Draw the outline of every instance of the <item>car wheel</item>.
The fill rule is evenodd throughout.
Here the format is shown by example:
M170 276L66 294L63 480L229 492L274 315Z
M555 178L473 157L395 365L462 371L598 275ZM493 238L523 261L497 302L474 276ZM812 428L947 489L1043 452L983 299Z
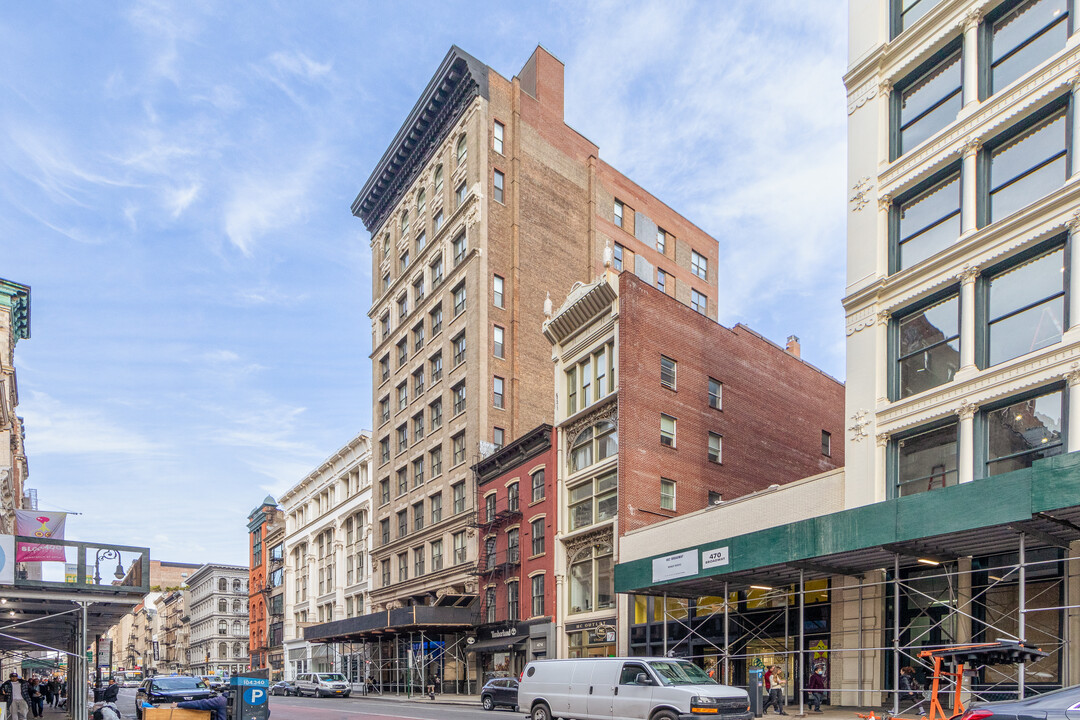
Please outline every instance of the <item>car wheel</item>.
M544 702L539 702L532 707L531 716L531 720L552 720L549 706Z
M482 706L485 711L492 711L495 707L493 699L490 695L483 695L482 698Z
M657 712L651 716L650 720L678 720L677 716L670 711L666 710L662 710Z
M348 691L343 694L344 699L345 698L347 698L350 696L351 692L352 691Z

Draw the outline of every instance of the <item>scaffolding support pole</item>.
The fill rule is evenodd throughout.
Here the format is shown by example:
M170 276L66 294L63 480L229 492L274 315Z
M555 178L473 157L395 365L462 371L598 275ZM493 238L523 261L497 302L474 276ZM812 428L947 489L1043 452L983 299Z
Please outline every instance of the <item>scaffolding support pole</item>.
M858 588L858 631L859 635L857 645L858 649L857 662L857 704L862 706L864 702L863 692L864 678L864 670L863 645L865 641L865 635L863 630L864 614L863 578L860 578Z
M805 593L804 570L800 569L799 574L799 645L798 654L799 660L798 681L799 703L800 709L799 713L800 717L805 716L804 699L804 689L805 659L804 655L805 647Z
M662 627L663 631L662 635L663 639L663 651L664 657L667 657L668 647L668 612L667 593L663 592L663 622Z
M1019 562L1018 613L1018 635L1021 642L1026 642L1026 534L1021 532L1019 536L1018 557ZM1018 682L1017 687L1018 699L1023 699L1025 695L1025 683L1026 667L1024 662L1017 664L1018 672Z
M730 672L730 657L729 614L729 597L728 584L725 580L724 585L724 614L723 619L724 641L724 664L723 668L724 674L724 684L730 684L731 679Z
M893 701L893 715L899 715L899 695L898 688L900 664L900 584L899 580L900 566L900 554L894 554L893 583L893 675L892 679Z

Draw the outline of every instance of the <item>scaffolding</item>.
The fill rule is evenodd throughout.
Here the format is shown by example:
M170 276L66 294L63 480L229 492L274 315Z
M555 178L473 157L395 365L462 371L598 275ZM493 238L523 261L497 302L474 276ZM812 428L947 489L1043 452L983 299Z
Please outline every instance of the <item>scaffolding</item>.
M964 701L990 701L1023 697L1076 683L1076 658L1070 658L1069 641L1080 605L1072 604L1070 587L1080 576L1069 546L1080 539L1080 526L1064 523L1053 534L1031 527L1016 528L1011 553L997 541L981 556L915 544L881 546L869 568L866 556L846 569L837 557L830 563L799 562L742 572L727 580L681 588L676 584L647 593L662 601L662 648L665 655L689 658L711 670L715 665L719 681L747 687L745 669L774 662L788 666L788 701L805 711L807 678L816 663L833 665L829 693L844 700L841 704L879 705L895 715L922 710L926 696L900 690L901 668L914 667L928 688L936 678L940 693L953 692L956 679L944 671L935 676L933 661L918 654L962 643L1007 640L1035 645L1047 654L1032 663L1009 666L980 666L964 670ZM807 589L807 581L828 579L828 630L830 641L825 649L807 647L807 595L822 593L819 588ZM723 600L702 606L706 613L672 612L668 599L718 596ZM751 590L766 607L741 611ZM855 614L857 627L851 628L844 622ZM705 626L722 628L718 635L704 630ZM855 608L843 608L854 597Z

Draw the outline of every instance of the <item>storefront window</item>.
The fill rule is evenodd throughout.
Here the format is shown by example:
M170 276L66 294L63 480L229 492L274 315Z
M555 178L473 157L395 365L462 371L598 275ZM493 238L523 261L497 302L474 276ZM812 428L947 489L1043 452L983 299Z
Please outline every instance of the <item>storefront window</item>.
M570 613L589 612L600 609L613 608L615 604L612 550L609 545L596 545L576 554L570 566Z

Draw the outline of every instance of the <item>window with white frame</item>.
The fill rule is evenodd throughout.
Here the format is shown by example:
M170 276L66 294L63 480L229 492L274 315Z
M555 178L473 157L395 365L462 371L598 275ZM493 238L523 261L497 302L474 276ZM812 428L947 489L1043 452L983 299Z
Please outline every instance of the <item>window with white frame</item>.
M614 343L609 342L578 361L565 371L567 394L567 415L571 415L599 401L617 389L615 370Z
M546 493L545 484L545 469L539 469L531 475L532 502L536 502L544 499Z
M722 396L723 384L719 381L710 377L708 380L708 401L709 407L718 410L722 410Z
M585 548L575 555L569 569L569 613L573 614L611 608L615 608L614 577L611 545L603 544Z
M531 555L536 556L545 553L545 518L539 518L530 522L531 544Z
M676 382L677 362L670 358L662 355L660 361L660 379L663 386L673 390L676 390Z
M665 414L661 414L660 429L660 440L661 444L670 447L674 447L676 440L676 418Z
M504 278L498 275L493 275L493 305L500 308L504 308L504 287L505 283Z
M708 461L719 464L722 463L722 435L711 432L708 435Z
M665 478L661 478L660 487L660 509L674 512L676 508L676 481Z
M569 472L573 474L603 460L616 455L618 451L618 436L616 423L605 420L585 428L576 435L571 442L569 457Z
M493 199L497 202L504 203L505 183L505 177L502 171L495 169L493 171Z
M622 228L624 225L624 214L625 206L621 201L615 200L614 203L614 224L618 227Z
M691 256L691 271L697 276L702 279L707 279L707 258L693 250Z
M595 478L591 478L568 489L569 507L569 522L571 531L586 527L615 517L618 511L617 475L614 471Z
M505 333L504 328L497 325L493 327L493 356L497 358L504 358L504 351Z
M539 617L545 615L544 579L544 575L541 574L531 577L531 593L532 617Z
M691 294L691 306L693 310L702 314L707 314L707 297L702 293L695 289L692 289Z
M503 152L505 126L500 121L494 121L493 128L493 150L498 153L502 154Z
M493 379L493 407L500 409L505 408L505 384L503 378L496 376Z

